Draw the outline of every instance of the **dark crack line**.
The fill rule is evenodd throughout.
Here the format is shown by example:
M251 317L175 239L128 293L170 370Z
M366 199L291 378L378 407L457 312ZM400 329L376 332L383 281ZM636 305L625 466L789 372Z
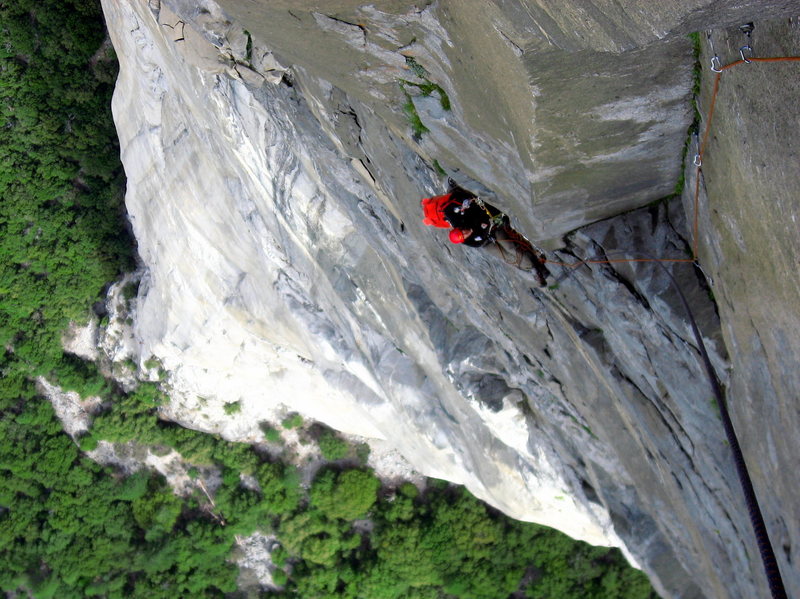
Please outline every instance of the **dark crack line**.
M695 449L685 429L681 426L679 421L667 403L663 401L658 397L651 399L641 388L635 381L615 366L612 371L612 374L622 381L631 386L645 401L649 401L662 416L661 421L675 442L676 446L684 456L686 462L683 467L693 472L698 478L702 479L694 463L693 457ZM687 438L690 444L688 448L684 446L681 437ZM668 459L667 463L672 463Z
M367 42L367 30L365 26L358 23L354 23L328 14L325 14L324 16L336 22L352 27L356 27L361 30L363 37L363 44L366 48Z

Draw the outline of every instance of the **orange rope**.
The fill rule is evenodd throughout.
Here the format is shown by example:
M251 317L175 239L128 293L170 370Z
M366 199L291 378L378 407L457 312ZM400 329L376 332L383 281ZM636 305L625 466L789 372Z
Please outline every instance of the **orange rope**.
M698 255L699 231L699 209L700 179L702 160L705 152L715 108L722 72L739 65L756 62L767 62L800 61L800 56L791 56L787 57L773 57L740 59L721 67L715 77L707 121L697 157L699 163L696 168L694 202L692 259L652 258L598 260L583 260L573 263L566 263L544 259L542 262L559 266L575 268L585 264L600 264L642 262L696 263Z
M699 232L699 207L700 185L700 178L701 170L700 166L697 166L695 176L694 204L693 217L693 235L692 254L695 260L698 254ZM702 154L698 154L698 155L702 161Z
M582 260L575 263L566 263L550 260L543 260L542 262L549 264L566 267L577 267L586 264L600 264L623 263L646 262L659 262L682 263L694 263L696 260L687 258L683 259L655 258L632 258L630 259Z

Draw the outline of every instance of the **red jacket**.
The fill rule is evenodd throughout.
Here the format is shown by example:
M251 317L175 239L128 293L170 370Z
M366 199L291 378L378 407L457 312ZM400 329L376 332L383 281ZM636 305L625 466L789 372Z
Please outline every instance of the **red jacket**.
M452 194L447 194L423 199L421 202L424 216L423 221L424 224L441 228L451 228L451 225L445 217L445 208L453 204L460 204L461 202L453 198Z

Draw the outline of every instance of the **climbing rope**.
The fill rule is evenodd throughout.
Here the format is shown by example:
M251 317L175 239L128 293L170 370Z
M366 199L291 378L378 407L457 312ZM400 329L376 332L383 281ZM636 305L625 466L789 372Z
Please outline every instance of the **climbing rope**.
M727 440L732 452L736 469L748 509L750 520L758 546L766 576L773 599L787 599L787 595L766 526L733 424L718 379L717 379L695 322L691 315L687 301L679 289L679 294L689 317L719 407ZM694 239L693 256L697 257L698 229L699 183L702 161L707 145L722 73L738 65L761 62L766 63L793 61L800 61L800 56L757 58L752 55L752 49L748 43L740 49L740 59L715 69L715 63L720 64L716 53L712 62L712 70L716 72L705 130L694 163L697 169L696 175L693 235ZM750 31L741 30L749 37L753 27L750 23ZM744 56L746 51L750 53L749 57ZM673 284L678 287L673 278Z
M709 32L708 38L714 56L711 61L711 69L715 75L709 110L704 132L693 162L696 167L694 201L692 258L652 258L590 259L567 263L545 260L546 263L572 268L587 264L602 264L644 262L654 262L666 273L679 296L689 319L699 352L720 411L723 426L733 457L735 466L747 507L752 529L755 535L765 573L773 599L787 599L787 595L767 529L730 415L721 385L709 357L700 332L686 298L676 281L664 264L690 262L698 266L700 176L703 159L707 146L722 73L742 64L800 61L799 56L756 58L750 43L753 24L749 23L740 28L748 42L740 48L740 59L721 67L719 57L714 51Z
M758 58L752 55L752 47L748 44L740 48L740 59L720 67L719 56L715 53L711 63L711 70L716 73L705 128L699 148L693 163L696 168L693 210L693 225L692 258L640 258L605 260L590 259L569 263L546 259L542 261L553 265L571 268L576 268L585 264L601 264L643 262L678 263L698 263L700 178L702 171L702 162L706 151L722 73L732 68L743 64L760 63L770 63L792 61L800 61L800 56ZM743 25L742 31L750 38ZM749 52L750 56L745 56L745 52Z
M667 275L677 292L686 311L710 383L719 408L724 430L732 453L736 470L745 499L752 528L754 532L768 583L773 599L787 599L787 595L761 510L727 406L723 391L704 344L702 337L687 300L676 281L663 263L693 263L698 269L699 219L700 178L718 94L722 73L742 64L800 61L798 56L756 58L750 42L753 25L749 23L740 28L747 38L747 43L740 48L740 58L722 67L709 33L708 38L714 56L711 61L711 70L716 73L705 129L694 162L696 169L695 178L692 253L692 258L658 258L650 257L609 259L607 254L605 259L587 259L572 263L559 262L545 259L539 252L535 252L542 262L574 269L584 264L605 264L647 262L656 263ZM490 231L496 226L503 224L503 213L493 217L480 198L476 198L477 202L490 218ZM522 245L521 240L512 239L519 250ZM637 252L625 252L632 255Z
M726 437L733 456L734 464L745 499L752 528L754 532L768 583L773 599L788 599L779 568L752 482L728 409L724 393L704 343L703 338L687 299L675 278L663 264L664 260L654 258L649 257L623 261L647 261L657 263L670 280L680 299L688 318L713 393L719 409ZM621 261L620 260L609 260L605 263Z
M533 251L530 243L520 234L512 229L507 223L507 216L503 211L493 215L479 196L475 196L472 200L485 212L489 220L489 227L486 233L492 239L502 258L507 264L519 267L523 260L525 251L529 250ZM515 258L510 258L506 250L493 235L494 229L500 229L505 231L509 236L505 241L512 243L515 247ZM513 231L513 235L509 234L509 231Z
M758 58L753 56L745 57L744 52L747 48L752 54L752 48L748 44L740 49L741 58L724 66L715 68L719 63L719 57L715 54L712 60L711 70L716 73L713 86L707 121L698 152L695 156L694 163L696 168L693 223L693 255L696 261L698 252L699 226L699 199L700 177L703 159L707 146L717 99L721 77L724 72L732 68L743 64L760 63L769 63L793 61L800 61L800 56Z
M492 236L494 244L498 248L501 258L508 264L519 268L523 262L526 254L530 254L534 264L531 268L535 268L535 262L544 262L544 253L535 248L531 242L520 233L510 226L508 216L502 212L492 215L482 199L476 196L474 200L489 218L489 228L486 235ZM514 249L514 258L510 257L510 253L500 241L509 243ZM496 228L506 235L503 239L497 239L492 233Z

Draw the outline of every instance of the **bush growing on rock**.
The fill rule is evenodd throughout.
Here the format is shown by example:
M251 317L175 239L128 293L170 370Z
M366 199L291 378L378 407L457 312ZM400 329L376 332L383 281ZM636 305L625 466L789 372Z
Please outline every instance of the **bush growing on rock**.
M337 436L335 432L326 428L319 434L318 443L323 458L328 461L336 461L347 457L350 452L350 445L345 441Z
M281 422L283 428L288 429L300 428L303 424L303 417L296 413L287 417Z
M266 422L259 425L264 435L265 440L270 443L282 443L282 438L280 432L275 428Z
M234 401L236 402L231 402L223 404L223 410L226 415L233 415L241 412L242 408L241 401Z

